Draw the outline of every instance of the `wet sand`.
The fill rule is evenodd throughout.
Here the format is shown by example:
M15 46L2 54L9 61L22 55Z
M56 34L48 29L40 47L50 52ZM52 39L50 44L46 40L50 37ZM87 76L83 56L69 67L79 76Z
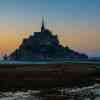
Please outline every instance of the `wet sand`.
M63 64L0 64L0 87L5 88L34 88L45 87L47 88L52 87L69 86L80 85L85 83L86 84L92 83L95 79L97 73L96 64L80 63L65 63Z

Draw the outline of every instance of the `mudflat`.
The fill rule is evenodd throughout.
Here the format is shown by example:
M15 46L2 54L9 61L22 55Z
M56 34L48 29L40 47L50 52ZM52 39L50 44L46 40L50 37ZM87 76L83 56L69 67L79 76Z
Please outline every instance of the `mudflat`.
M0 64L0 79L22 79L26 80L30 79L34 80L35 79L40 80L44 79L48 80L50 79L57 80L61 79L62 81L62 79L66 80L71 79L77 79L81 77L81 76L84 77L88 75L96 73L97 69L96 68L97 65L96 64L82 63L65 63L63 64Z
M78 83L79 81L83 81L82 82L86 80L87 81L88 79L88 81L93 79L94 81L94 78L97 72L96 64L86 63L70 63L48 64L20 64L16 63L18 64L0 64L0 86L8 87L11 86L22 87L26 87L26 86L30 87L30 84L32 87L47 86L47 87L54 86L67 85L67 83L70 84L74 84L74 82Z

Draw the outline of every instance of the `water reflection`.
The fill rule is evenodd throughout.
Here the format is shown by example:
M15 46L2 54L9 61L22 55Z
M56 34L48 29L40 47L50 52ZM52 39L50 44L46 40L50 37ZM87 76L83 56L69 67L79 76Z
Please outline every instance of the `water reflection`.
M24 91L8 92L0 92L0 100L100 100L100 86L99 84L95 84L95 85L87 87L81 88L57 88L59 89L55 88L51 89L37 90L29 90L25 92Z

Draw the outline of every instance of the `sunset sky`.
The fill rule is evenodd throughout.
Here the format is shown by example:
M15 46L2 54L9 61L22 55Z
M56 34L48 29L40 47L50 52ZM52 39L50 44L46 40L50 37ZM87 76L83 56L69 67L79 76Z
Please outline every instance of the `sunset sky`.
M24 37L25 38L26 38L34 32L36 31L40 31L41 23L42 16L44 16L46 27L50 29L53 33L58 35L59 39L61 44L66 45L77 51L85 53L89 55L90 56L100 56L100 0L0 0L0 54L1 56L5 54L6 53L8 54L15 50L21 43Z

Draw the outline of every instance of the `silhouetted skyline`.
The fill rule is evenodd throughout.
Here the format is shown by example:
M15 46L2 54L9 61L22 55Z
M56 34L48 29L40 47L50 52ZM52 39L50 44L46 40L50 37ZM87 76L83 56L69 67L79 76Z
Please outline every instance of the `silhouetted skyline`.
M53 34L49 29L48 30L44 24L45 22L44 23L44 18L42 18L41 25L41 31L37 32L35 32L30 36L28 37L30 38L25 38L20 46L13 52L8 56L6 54L4 57L3 56L4 60L20 61L34 61L39 60L37 61L42 60L57 60L57 59L63 60L67 59L65 60L88 60L88 56L86 54L78 52L79 51L75 51L70 48L69 47L69 46L64 47L59 41L58 37L57 35L53 35Z

